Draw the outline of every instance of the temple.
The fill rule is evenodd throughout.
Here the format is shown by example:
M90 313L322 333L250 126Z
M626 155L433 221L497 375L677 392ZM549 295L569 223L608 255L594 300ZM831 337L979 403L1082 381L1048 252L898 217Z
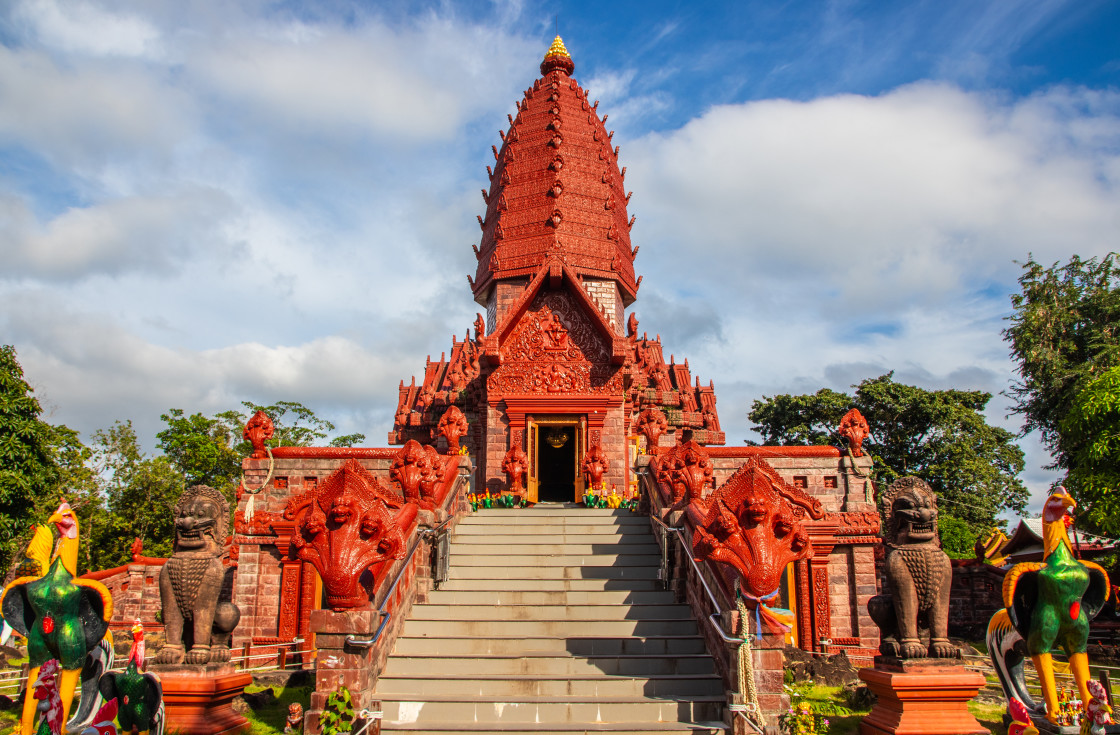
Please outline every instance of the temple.
M631 243L625 172L597 104L571 75L575 65L558 36L540 65L541 76L524 94L488 170L490 187L481 194L486 204L475 276L467 276L475 299L487 311L476 322L473 336L453 340L449 359L427 360L421 385L401 383L395 423L388 442L399 445L413 438L425 444L438 438L438 421L450 406L461 408L472 428L468 443L487 489L497 493L505 484L501 459L517 443L528 455L527 501L579 501L585 490L580 471L585 453L597 446L609 459L606 485L623 489L637 486L631 469L636 420L644 409L659 408L669 424L663 440L671 445L686 430L701 445L723 445L713 386L694 379L688 362L666 361L660 339L639 335L636 314L624 319L624 310L635 302L642 277L635 277L634 260L639 249Z

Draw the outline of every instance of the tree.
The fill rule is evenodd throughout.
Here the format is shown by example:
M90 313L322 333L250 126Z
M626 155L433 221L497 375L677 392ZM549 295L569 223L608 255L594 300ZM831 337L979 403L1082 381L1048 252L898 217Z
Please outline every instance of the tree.
M1021 511L1027 499L1027 490L1017 476L1023 467L1023 455L1011 432L988 424L982 413L992 395L986 392L954 390L933 391L894 382L892 373L860 382L853 396L825 389L811 395L780 395L754 401L749 417L767 444L841 444L836 432L843 414L852 407L858 408L868 421L871 431L866 450L874 461L874 481L885 485L902 476L915 475L929 483L938 495L943 517L942 527L945 531L954 519L965 523L974 538L996 523L996 516L1002 509Z
M1014 402L1013 411L1024 417L1023 434L1037 430L1055 458L1052 467L1068 470L1067 485L1072 495L1087 509L1103 500L1102 487L1079 484L1096 472L1081 469L1080 461L1095 461L1087 446L1093 439L1082 427L1085 416L1070 418L1080 393L1111 369L1120 366L1120 255L1112 252L1101 259L1084 260L1074 255L1066 265L1056 263L1047 269L1029 257L1019 281L1022 292L1012 295L1013 313L1009 318L1010 325L1003 333L1011 348L1021 380L1009 390ZM1120 517L1105 518L1103 505L1083 516L1101 530L1120 527ZM1088 404L1081 404L1078 412L1093 411Z
M167 428L157 434L158 444L168 459L183 473L186 485L204 484L223 491L232 498L232 489L239 477L243 455L236 450L240 440L240 428L225 421L222 416L209 418L198 412L187 417L181 409L170 409L169 413L161 415L161 419L167 424Z
M57 490L61 475L55 456L54 445L56 433L53 427L40 419L42 409L30 386L26 381L14 347L3 344L0 348L0 552L5 560L22 551L32 524L36 522L43 508L58 502Z
M96 468L103 479L107 510L101 523L93 529L90 540L96 547L94 568L107 568L127 563L134 538L142 538L146 556L167 556L171 553L174 536L174 507L185 486L184 476L167 456L148 457L141 451L136 433L130 422L117 421L110 429L95 431L93 455Z
M1112 537L1120 535L1120 367L1114 367L1090 382L1074 398L1072 404L1059 426L1064 442L1069 449L1067 457L1068 471L1065 484L1075 490L1083 505L1080 517L1090 527Z
M312 446L327 439L329 433L335 431L335 425L328 420L319 418L312 410L297 402L287 401L279 401L270 405L263 405L243 400L242 405L248 409L250 415L261 409L266 412L274 424L274 434L268 446ZM347 447L356 445L365 440L365 434L354 433L336 437L328 442L327 446L338 447ZM239 426L244 426L248 418L231 410L219 415L231 420L236 419ZM239 448L243 456L247 456L252 450L247 441Z

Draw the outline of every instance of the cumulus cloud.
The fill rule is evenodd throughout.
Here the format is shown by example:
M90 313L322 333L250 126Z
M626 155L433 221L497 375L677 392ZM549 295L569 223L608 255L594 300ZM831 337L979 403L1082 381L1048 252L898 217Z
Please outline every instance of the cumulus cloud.
M63 52L96 56L142 57L150 55L158 50L161 33L152 23L138 15L112 12L93 3L82 0L68 0L64 4L54 0L22 0L14 5L12 13L14 21L21 26L25 26L29 34L43 44Z
M1011 261L1032 252L1043 259L1064 257L1073 243L1084 256L1106 252L1120 239L1120 221L1115 204L1119 185L1116 143L1120 138L1120 95L1062 89L1014 103L940 84L913 84L878 97L843 95L803 102L773 100L713 108L675 132L649 135L630 144L632 185L640 193L633 208L660 248L683 242L700 257L731 265L700 277L730 287L733 281L763 289L769 284L795 282L814 289L814 301L829 310L840 307L845 318L893 309L908 303L932 304L995 280L1007 284Z

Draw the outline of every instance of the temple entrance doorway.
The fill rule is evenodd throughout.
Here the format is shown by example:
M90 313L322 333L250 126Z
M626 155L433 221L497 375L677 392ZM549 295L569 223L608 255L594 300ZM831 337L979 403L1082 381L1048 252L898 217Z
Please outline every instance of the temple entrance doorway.
M528 423L529 433L530 460L528 490L528 501L533 502L578 502L583 496L583 481L580 470L584 452L585 420L568 416L533 420Z

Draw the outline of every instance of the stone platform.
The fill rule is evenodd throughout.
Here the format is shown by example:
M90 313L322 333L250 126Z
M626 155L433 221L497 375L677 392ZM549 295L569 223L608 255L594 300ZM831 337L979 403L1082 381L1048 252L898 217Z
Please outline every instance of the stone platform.
M160 676L166 715L165 730L170 733L181 732L196 735L233 735L249 731L249 720L232 710L232 700L243 692L245 686L253 682L250 674L237 670L230 664L212 664L203 666L171 665L154 665L149 669Z
M966 669L957 659L900 659L877 655L874 668L860 670L860 677L877 696L878 700L872 711L860 724L860 735L987 735L988 731L968 711L967 704L986 683L981 674Z

